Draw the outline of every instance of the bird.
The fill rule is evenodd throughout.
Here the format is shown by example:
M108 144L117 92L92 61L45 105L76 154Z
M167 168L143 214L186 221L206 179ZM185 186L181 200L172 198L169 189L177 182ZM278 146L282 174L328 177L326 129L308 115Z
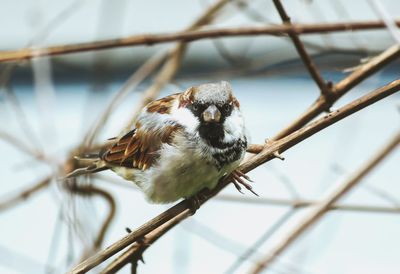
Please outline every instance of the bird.
M88 156L90 163L86 167L77 169L65 177L70 178L85 174L93 173L109 169L126 180L134 182L142 191L149 202L162 204L196 196L203 189L212 190L223 176L230 176L236 188L241 192L241 185L257 195L252 189L251 185L244 180L251 181L250 177L236 169L245 156L248 143L247 133L239 102L233 94L231 85L225 81L215 83L207 83L191 87L182 92L173 94L151 102L143 108L136 121L134 128L120 138L112 138L109 145L98 154Z

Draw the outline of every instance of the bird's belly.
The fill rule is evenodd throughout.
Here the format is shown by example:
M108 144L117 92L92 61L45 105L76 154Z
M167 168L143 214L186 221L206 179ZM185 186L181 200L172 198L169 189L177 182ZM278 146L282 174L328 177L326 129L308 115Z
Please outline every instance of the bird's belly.
M162 153L160 158L155 165L144 171L136 169L121 168L113 169L116 173L128 180L135 182L142 190L145 194L147 199L151 202L158 203L166 203L175 201L181 198L187 198L192 196L204 188L214 188L222 176L229 173L238 166L240 160L227 165L221 169L217 169L215 164L204 159L199 151L191 150L180 151L174 148L169 148L168 153Z
M182 198L186 198L195 194L204 188L208 188L210 189L214 188L217 183L219 178L223 176L220 171L217 170L216 167L208 163L202 159L188 159L183 164L182 161L170 161L168 165L161 166L158 172L153 175L151 181L151 187L149 188L148 195L149 200L158 203L163 203L172 202Z

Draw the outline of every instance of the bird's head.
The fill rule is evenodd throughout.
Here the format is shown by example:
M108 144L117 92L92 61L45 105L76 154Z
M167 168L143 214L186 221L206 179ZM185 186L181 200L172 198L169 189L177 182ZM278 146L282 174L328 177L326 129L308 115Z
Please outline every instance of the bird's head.
M222 123L230 116L235 109L239 109L239 103L233 95L231 85L227 82L223 81L219 83L210 83L204 84L190 88L180 95L180 107L184 107L190 110L195 117L203 124Z
M234 131L236 127L243 127L242 119L239 108L239 101L233 96L231 85L227 82L223 81L219 83L210 83L204 84L190 88L181 94L179 100L179 108L186 108L197 119L198 123L197 128L201 137L211 142L214 142L223 140L226 134Z

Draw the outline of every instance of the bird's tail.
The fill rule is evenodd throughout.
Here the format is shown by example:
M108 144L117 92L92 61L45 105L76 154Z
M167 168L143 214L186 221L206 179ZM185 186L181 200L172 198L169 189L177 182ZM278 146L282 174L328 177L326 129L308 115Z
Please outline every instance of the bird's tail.
M65 178L71 178L76 177L82 175L96 173L104 170L109 169L109 168L104 161L100 158L98 154L87 154L83 156L75 156L74 158L82 163L85 167L80 168L76 169L68 174Z

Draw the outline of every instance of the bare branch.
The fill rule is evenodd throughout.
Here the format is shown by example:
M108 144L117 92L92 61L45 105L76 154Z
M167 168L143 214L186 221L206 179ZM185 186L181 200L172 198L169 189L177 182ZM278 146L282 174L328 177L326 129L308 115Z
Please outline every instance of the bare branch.
M101 197L108 203L109 207L109 212L102 225L95 240L93 245L93 249L96 250L101 247L103 241L106 233L115 215L116 211L116 206L115 201L112 195L106 191L98 187L91 185L84 185L70 184L72 185L67 185L68 189L72 192L81 195L95 195Z
M308 70L313 79L318 86L321 92L322 96L329 98L331 95L330 89L320 74L315 64L308 54L303 44L298 36L295 32L287 32L292 41L304 64ZM292 26L291 19L287 14L280 0L273 0L274 3L284 24L287 25Z
M282 138L304 126L316 117L330 108L334 102L340 98L347 92L359 83L389 63L400 57L400 45L394 45L372 59L368 62L361 66L345 78L336 84L332 89L332 94L329 102L325 96L321 96L302 114L288 126L279 132L272 140L277 140ZM251 148L253 153L260 149L260 146L252 146Z
M254 274L259 273L264 270L281 254L300 236L315 223L321 219L331 206L348 193L357 185L375 168L400 144L400 131L389 143L361 168L357 171L346 181L339 185L331 192L327 194L326 198L319 203L302 219L298 225L291 229L289 233L268 253L266 257L259 262L251 272Z
M369 2L375 9L375 10L379 15L382 19L394 40L399 44L400 44L400 32L398 28L397 27L395 20L391 17L389 13L380 0L369 0Z
M169 58L161 69L156 78L152 86L151 86L144 92L133 113L124 131L129 131L135 123L137 117L140 113L143 107L156 98L163 86L169 82L174 76L179 68L186 46L181 43L174 48L169 56Z
M156 98L162 88L166 84L172 80L179 68L183 57L186 50L186 44L183 40L175 46L169 55L168 59L156 77L153 85L148 88L143 94L141 101L137 105L135 110L132 115L130 121L125 129L125 132L130 130L133 126L136 120L136 119L143 107ZM229 0L218 0L216 2L203 12L203 14L196 20L186 29L187 32L193 31L211 22L214 18L217 12L230 2Z
M21 191L16 195L8 198L3 201L0 202L0 212L10 208L16 205L21 202L25 201L33 195L44 189L49 186L49 185L51 181L51 177L50 176L43 179L36 183L31 185L27 188Z
M321 201L313 200L309 200L299 199L295 200L291 199L269 198L257 198L240 196L228 195L220 195L214 198L215 201L222 201L240 203L244 203L258 205L281 206L297 208L304 208L317 205ZM396 207L378 206L367 205L349 204L334 204L329 207L329 210L342 211L356 212L375 213L383 213L396 214L400 213L400 207L393 205Z
M143 45L151 46L155 44L173 42L179 41L184 42L189 42L197 40L223 37L242 36L269 35L282 36L290 33L294 33L299 35L304 34L309 34L347 31L381 29L386 25L381 21L365 21L363 22L351 22L323 24L303 24L287 25L265 26L230 28L219 28L207 30L189 31L185 31L167 34L139 35L135 35L117 39L104 40L93 42L61 45L42 48L25 48L13 51L4 51L0 52L0 63L5 62L32 59L34 57L52 56L57 55L74 53L123 47ZM400 21L396 21L396 25L400 26Z
M49 161L46 156L40 151L35 150L31 148L23 142L14 136L2 131L0 131L0 140L2 140L13 146L22 152L27 154L39 160L44 161Z
M135 243L128 249L105 268L101 273L104 274L110 274L115 273L127 264L132 263L136 271L138 261L142 259L142 255L145 250L152 244L172 228L190 215L190 211L187 210L181 213L172 219L151 232L145 236L144 240L141 241L141 243Z
M228 269L225 273L227 274L234 273L237 268L245 261L249 259L255 252L257 252L258 248L265 242L273 235L274 235L276 231L290 219L296 211L296 208L293 208L289 210L278 219L267 231L263 233L259 239L257 239L255 243L254 243L240 256L237 259Z
M154 71L162 62L166 58L166 53L161 54L157 54L145 62L135 73L131 75L119 91L111 100L107 106L97 120L92 126L90 130L87 133L82 144L85 147L91 145L95 137L101 130L105 125L109 118L112 112L119 103L136 87Z

